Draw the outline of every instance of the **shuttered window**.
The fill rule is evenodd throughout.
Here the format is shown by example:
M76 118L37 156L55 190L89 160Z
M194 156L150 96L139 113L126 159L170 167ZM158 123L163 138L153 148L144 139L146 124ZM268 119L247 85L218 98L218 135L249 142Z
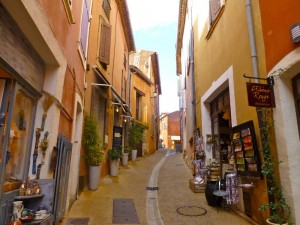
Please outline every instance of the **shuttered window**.
M104 0L102 6L103 9L109 21L110 17L110 13L111 9L110 4L110 0Z
M99 55L99 61L107 65L109 64L110 54L111 35L111 28L110 24L103 22L102 21L101 28L101 33Z
M211 23L215 20L217 16L221 6L220 1L221 0L211 0L209 1L210 11L210 21Z
M72 12L72 0L63 0L64 7L67 14L68 20L72 25L74 22Z
M82 55L83 59L86 61L87 54L86 49L87 51L87 40L88 34L89 16L89 12L88 7L87 0L84 0L84 3L82 15L81 29L80 44L80 48Z

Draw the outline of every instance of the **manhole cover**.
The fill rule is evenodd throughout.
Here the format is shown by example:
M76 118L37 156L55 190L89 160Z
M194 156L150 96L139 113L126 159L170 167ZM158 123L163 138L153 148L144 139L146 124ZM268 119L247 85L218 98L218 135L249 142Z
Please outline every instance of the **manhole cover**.
M183 166L185 165L183 164L176 164L176 167Z
M182 215L187 216L201 216L206 214L208 212L205 209L197 206L185 206L177 208L177 212Z
M90 218L69 218L67 221L66 225L88 225L89 219Z

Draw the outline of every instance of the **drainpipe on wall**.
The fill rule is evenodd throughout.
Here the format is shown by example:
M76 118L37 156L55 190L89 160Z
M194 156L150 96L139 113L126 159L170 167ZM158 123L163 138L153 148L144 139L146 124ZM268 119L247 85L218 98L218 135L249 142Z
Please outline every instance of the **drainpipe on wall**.
M246 11L247 17L248 31L250 43L251 55L252 64L253 76L256 78L258 78L258 64L256 46L254 32L253 22L252 9L251 0L246 0ZM258 83L258 81L259 80L255 79L255 82Z
M247 17L248 31L250 43L251 55L252 67L253 73L253 77L258 78L259 75L258 70L258 59L257 55L255 38L254 31L253 23L252 8L251 0L245 0L246 12ZM259 125L259 128L261 128L262 124L262 109L258 107L256 107L257 116ZM255 83L259 83L258 79L255 79Z

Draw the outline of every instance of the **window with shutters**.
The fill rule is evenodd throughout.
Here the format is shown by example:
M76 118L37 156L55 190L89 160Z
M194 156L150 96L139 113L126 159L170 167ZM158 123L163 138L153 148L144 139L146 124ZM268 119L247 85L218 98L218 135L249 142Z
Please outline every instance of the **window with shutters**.
M104 0L102 6L103 9L109 21L110 17L110 10L111 12L110 0Z
M127 60L126 53L124 50L124 55L123 64L126 71L127 65Z
M209 3L209 7L210 13L209 11L210 19L210 23L214 23L213 22L216 18L220 9L221 5L220 0L210 0Z
M298 74L294 79L293 77L292 83L294 96L296 112L297 120L298 124L298 128L299 138L300 136L300 74Z
M87 57L87 41L88 37L89 21L89 11L88 4L87 0L84 0L82 15L81 27L80 42L80 50L81 56L84 62L86 61Z
M136 93L136 118L137 120L141 120L142 118L142 96L143 96L138 90Z
M208 39L211 35L218 21L223 13L225 6L225 1L227 0L209 0L209 29L208 33L206 37Z
M101 25L100 43L99 54L99 62L104 64L107 65L109 64L110 58L110 53L111 35L111 28L110 24L106 23L103 21Z
M68 19L69 23L74 23L72 13L72 0L63 0L64 7L67 14Z

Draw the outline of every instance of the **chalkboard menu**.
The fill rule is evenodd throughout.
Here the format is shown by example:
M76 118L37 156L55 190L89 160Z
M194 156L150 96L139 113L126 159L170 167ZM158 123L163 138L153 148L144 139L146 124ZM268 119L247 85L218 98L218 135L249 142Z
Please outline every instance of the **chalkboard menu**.
M235 159L236 167L238 175L247 176L261 176L260 160L259 155L253 121L249 121L232 128L232 133L233 137L232 138L233 148Z
M121 147L122 145L122 137L123 129L122 127L114 126L113 129L113 148L117 148L116 149Z

